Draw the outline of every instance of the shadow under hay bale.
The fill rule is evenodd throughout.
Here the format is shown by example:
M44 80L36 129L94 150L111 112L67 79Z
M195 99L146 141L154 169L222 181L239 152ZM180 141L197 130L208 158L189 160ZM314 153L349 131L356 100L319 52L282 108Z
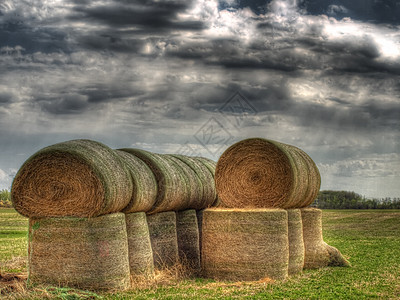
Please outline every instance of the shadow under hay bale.
M288 275L295 275L302 272L304 264L304 250L303 231L301 214L300 209L287 209L288 217L288 228L289 250L289 260Z
M201 266L200 261L199 235L198 224L196 213L196 210L187 210L183 211L176 212L177 232L177 236L179 255L181 263L185 264L194 274L199 274Z
M203 211L202 246L202 268L204 277L225 280L253 281L268 278L276 280L282 280L288 277L289 246L288 241L288 220L286 211L279 209L255 209L251 210L237 209L223 209L211 208Z
M156 201L157 193L157 183L153 173L147 165L140 159L134 155L120 150L115 150L115 152L121 159L131 174L133 186L133 192L128 206L124 208L123 212L127 213L140 212L146 212L150 210L154 205Z
M122 212L93 218L60 217L56 218L29 218L28 259L29 281L34 284L38 283L59 285L94 290L123 290L129 288L130 280L127 237L125 221L125 216Z
M176 225L176 214L172 211L167 212L162 212L150 215L147 215L147 219L149 230L151 244L153 253L153 257L154 265L156 269L161 269L170 267L177 264L179 261L178 247Z
M239 142L229 147L221 156L216 166L215 177L217 192L223 207L249 208L266 208L270 207L289 208L305 207L316 198L320 185L320 176L316 166L306 153L295 147L274 141L258 138L251 138Z
M200 184L201 192L192 194L196 195L191 197L195 199L193 199L187 209L194 209L198 210L207 208L212 206L216 199L216 190L215 185L214 178L212 174L208 168L201 162L194 158L182 155L170 155L177 158L183 162L194 171L196 175L200 180Z
M147 222L146 214L143 212L134 213L126 214L126 223L128 242L130 274L133 276L139 276L147 278L154 278L154 268L153 255L150 238L149 230Z
M138 149L129 148L119 149L120 150L132 154L144 161L152 171L156 179L157 185L157 195L155 203L150 211L147 212L148 214L178 210L187 199L187 186L185 182L185 179L180 168L171 160L161 155Z
M340 266L347 267L351 265L342 255L340 251L324 242L322 232L322 212L320 209L312 208L303 208L301 210L303 229L303 235L305 251L305 256L304 269L312 269L329 266Z
M37 152L28 159L19 170L13 182L12 189L12 200L14 208L24 216L32 217L65 216L91 217L120 211L128 205L132 194L132 182L129 172L112 149L98 142L87 140L72 140L47 147Z

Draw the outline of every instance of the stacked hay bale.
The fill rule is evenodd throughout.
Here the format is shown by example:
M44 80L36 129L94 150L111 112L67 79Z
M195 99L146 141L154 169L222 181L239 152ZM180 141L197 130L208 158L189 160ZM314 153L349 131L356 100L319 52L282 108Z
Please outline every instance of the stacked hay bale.
M63 284L92 289L125 289L129 274L150 278L154 276L154 265L158 268L177 264L180 254L191 267L198 270L200 264L199 257L199 237L195 210L203 209L212 205L217 198L213 174L215 168L212 161L179 155L161 155L138 149L113 150L103 144L89 140L73 140L46 147L30 157L20 169L13 183L12 192L12 199L15 209L21 214L30 218L29 258L30 282ZM59 244L52 244L47 237L50 237ZM177 211L178 223L177 228L175 211ZM115 232L113 240L111 232ZM74 229L77 233L73 237ZM58 268L59 272L52 272Z
M177 231L177 237L179 257L182 264L186 265L190 271L194 274L199 274L201 267L200 254L199 233L198 222L196 212L196 210L189 210L181 211L176 213Z
M310 157L303 151L293 146L266 139L254 138L241 141L229 147L222 155L216 164L215 179L220 208L208 209L198 213L203 222L200 227L202 232L202 264L205 275L218 279L252 280L261 279L263 275L283 280L288 274L293 275L302 271L304 264L307 268L313 260L308 252L313 250L321 254L322 249L329 251L331 257L336 255L335 263L340 261L337 249L326 245L321 246L322 236L318 237L321 224L310 225L319 229L310 230L308 224L315 221L298 210L311 204L318 194L321 182L318 169ZM286 250L282 243L273 243L281 247L265 246L258 234L249 234L241 239L237 239L238 232L245 230L251 233L256 226L262 226L262 221L267 223L281 213L285 208L286 218L283 225L287 231L279 230L279 238L272 236L276 239L287 240L288 246ZM253 247L269 251L269 247L275 251L275 263L269 264L268 256L260 257ZM267 265L271 268L261 267L263 272L252 272L248 269L253 263L240 263L248 261L257 262L257 266L263 266ZM270 238L270 232L253 232ZM224 251L228 253L234 252L234 257L224 255ZM247 222L238 222L245 214ZM286 265L281 263L287 258ZM213 230L215 225L219 230ZM218 227L219 222L224 225ZM335 265L344 265L342 262ZM313 239L313 243L307 239Z
M130 213L126 214L126 225L128 244L129 263L130 271L131 276L139 276L152 279L154 276L154 269L153 252L151 244L149 229L145 212L137 212L135 213Z
M154 267L160 270L171 267L175 265L179 262L178 241L177 237L176 222L176 214L172 210L167 212L162 212L154 214L148 215L147 218L148 225L153 255Z
M316 166L306 153L296 147L273 141L259 138L254 138L241 141L229 147L222 155L218 161L215 173L215 180L219 198L223 206L241 208L257 208L274 207L287 209L305 207L311 204L316 197L320 187L320 176Z
M29 217L29 280L33 283L43 283L67 285L88 289L125 289L129 287L130 278L125 214L120 213L131 201L133 190L133 184L128 170L113 150L100 143L88 140L74 140L49 146L32 155L22 166L15 177L12 188L12 199L15 209L23 215Z
M303 230L305 253L304 269L312 269L329 266L350 266L349 262L345 259L338 249L329 245L323 240L322 229L322 212L320 209L312 208L301 208L301 214L303 226Z
M85 289L104 290L123 290L130 287L130 277L128 255L127 234L125 224L125 217L123 213L115 213L93 218L63 217L51 217L29 218L28 256L28 275L31 283L39 283L59 285L66 285Z
M93 217L121 211L127 206L131 198L133 186L129 172L114 151L105 145L94 141L86 140L72 140L47 147L37 152L28 159L19 170L13 182L11 194L14 208L21 214L27 217L53 217L62 216Z
M254 210L244 209L206 209L203 213L202 262L203 272L206 277L225 280L257 280L268 278L281 280L286 278L288 274L289 245L288 240L287 211L280 209L258 209Z
M287 209L288 217L288 230L289 252L289 260L288 275L295 275L302 272L304 264L304 254L303 229L301 213L300 209Z

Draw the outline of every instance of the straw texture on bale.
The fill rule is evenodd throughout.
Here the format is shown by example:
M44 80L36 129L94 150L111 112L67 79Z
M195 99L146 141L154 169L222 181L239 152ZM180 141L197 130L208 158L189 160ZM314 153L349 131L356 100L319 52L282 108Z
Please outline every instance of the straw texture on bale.
M215 189L215 197L213 202L211 206L214 207L218 207L220 206L220 202L215 185L215 171L217 163L214 161L210 159L203 157L192 157L196 160L204 165L209 171L212 175L212 188Z
M323 241L322 228L322 212L320 209L312 208L303 208L301 210L303 229L303 235L305 251L305 256L304 269L312 269L329 266L350 266L350 264L342 255L338 249L329 245Z
M115 152L121 159L129 171L131 175L133 186L133 191L130 202L126 208L122 211L126 213L141 212L146 212L150 210L154 205L156 200L157 194L157 183L153 173L147 165L140 159L134 155L120 150L115 150Z
M287 209L288 217L288 228L289 250L289 266L288 271L289 275L295 275L302 272L304 264L304 245L303 236L302 219L300 209Z
M188 188L185 178L181 169L172 160L165 156L138 149L128 148L120 149L120 150L134 155L144 161L152 171L156 179L157 185L157 193L156 200L152 208L147 212L148 214L175 210L179 210L187 202Z
M202 189L198 192L194 193L195 196L190 197L193 198L188 207L188 209L194 209L198 210L210 207L213 205L216 199L216 192L214 178L212 174L208 168L200 161L195 158L182 155L171 155L180 160L192 169L198 178L199 188ZM197 191L197 186L191 189L193 194L193 190Z
M223 207L250 208L266 208L270 207L289 208L298 208L307 206L315 199L320 187L320 176L316 166L306 153L296 147L270 140L258 138L251 138L239 142L229 147L221 156L216 166L215 177L217 192Z
M178 245L177 239L176 222L176 216L175 212L172 211L168 212L163 212L150 215L147 215L147 219L149 230L151 243L153 254L153 259L155 268L160 269L173 266L179 262Z
M65 216L92 217L120 211L127 206L131 198L133 185L128 171L113 150L103 144L89 140L72 140L47 147L37 152L28 159L19 170L13 182L12 189L12 199L13 205L18 212L25 216L32 217Z
M146 214L143 212L132 213L126 214L126 224L128 241L129 259L130 272L132 276L138 275L150 278L154 277L154 268L153 255L150 238L149 230L147 222Z
M184 201L178 204L175 208L176 211L189 209L190 208L201 205L203 195L203 191L202 184L200 179L191 167L186 164L183 160L179 159L173 155L162 155L167 159L173 162L179 170L184 180L183 183L186 187L185 190Z
M177 231L177 236L178 246L180 261L185 264L193 271L197 274L199 272L201 267L200 260L199 236L198 223L196 214L196 210L190 209L191 210L180 211L176 213Z
M29 218L28 258L29 264L29 279L31 283L38 283L68 286L94 290L123 290L129 288L130 280L127 237L125 221L125 216L122 212L103 216L91 218L62 217L52 218Z
M202 248L202 237L203 219L203 214L204 210L198 210L197 212L196 210L196 215L198 224L199 238L199 242L200 258L201 260Z
M203 211L202 246L202 270L205 277L221 280L231 280L250 281L268 278L276 280L285 279L288 275L289 246L288 241L288 220L286 211L279 209L231 209L211 208Z

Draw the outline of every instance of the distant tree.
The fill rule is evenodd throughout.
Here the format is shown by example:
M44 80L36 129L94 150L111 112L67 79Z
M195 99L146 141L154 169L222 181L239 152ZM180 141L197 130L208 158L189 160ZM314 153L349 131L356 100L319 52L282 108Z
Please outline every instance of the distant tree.
M8 190L4 189L0 191L0 207L12 207L11 198L11 194Z
M393 198L388 197L380 199L368 199L354 192L350 191L341 191L323 190L325 191L320 191L317 198L311 206L323 209L400 209L400 198Z

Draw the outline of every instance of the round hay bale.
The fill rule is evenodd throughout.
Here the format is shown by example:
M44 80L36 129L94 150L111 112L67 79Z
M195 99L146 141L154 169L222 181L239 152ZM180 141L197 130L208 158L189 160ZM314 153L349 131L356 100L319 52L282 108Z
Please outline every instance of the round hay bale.
M195 158L181 155L170 155L177 158L183 162L192 169L199 179L198 183L199 182L201 190L196 195L188 208L198 210L207 208L212 206L215 201L216 197L216 192L214 178L212 174L206 166L201 162Z
M205 277L221 280L229 280L250 281L268 278L276 280L285 279L288 275L289 248L288 239L288 220L286 211L279 209L231 209L211 208L203 211L202 246L202 270Z
M310 169L318 170L311 159L305 160L306 154L301 150L295 147L274 141L258 138L251 138L239 142L231 146L222 154L216 166L215 177L217 192L223 207L244 208L271 208L275 207L284 208L295 208L302 207L315 199L306 198L317 195L320 187L320 176L315 173L309 174ZM308 166L311 162L314 166Z
M322 212L320 209L312 208L302 208L301 212L303 228L303 234L305 253L304 269L312 269L329 266L350 266L349 263L336 248L329 245L323 241L322 228Z
M162 269L170 267L176 265L179 261L176 224L176 214L172 211L167 212L163 212L150 215L147 215L147 219L149 230L151 243L153 254L153 259L155 268Z
M177 210L187 201L188 189L182 170L170 159L164 156L139 149L126 148L120 150L134 155L144 161L152 171L156 179L157 185L157 194L155 203L152 208L147 214Z
M28 251L29 271L28 278L31 283L37 283L67 286L93 290L123 290L129 288L130 282L127 236L125 221L125 216L122 212L91 218L64 217L50 218L29 218L29 225Z
M191 210L180 211L176 213L177 231L177 236L179 255L181 263L185 264L191 270L196 274L199 273L201 267L200 260L199 236L198 223L196 214L196 210L190 209Z
M130 154L130 153L118 150L115 150L115 152L121 159L129 171L131 175L133 184L133 191L130 202L126 208L122 211L126 213L141 212L146 212L150 210L154 205L156 201L157 193L157 183L154 175L150 168L140 159L134 155Z
M147 222L146 214L143 212L137 212L133 213L126 214L126 226L127 230L129 259L130 273L133 276L143 276L147 278L154 278L154 268L153 255L150 238L149 230Z
M120 211L127 206L131 198L133 185L129 173L113 150L103 144L89 140L72 140L47 147L37 152L28 159L19 170L13 182L11 195L14 208L24 216L32 217L65 216L92 217Z
M212 175L212 183L210 183L212 189L215 189L215 197L213 202L211 206L214 207L220 207L221 205L217 192L215 185L215 176L216 162L210 159L203 157L194 157L192 158L203 164L209 171Z
M304 250L303 231L301 213L299 209L287 209L288 217L288 228L289 250L289 260L288 275L295 275L302 272L304 264Z
M177 206L175 208L176 211L189 209L200 205L203 197L203 189L202 184L199 178L192 168L188 165L182 160L178 158L173 155L165 154L164 157L170 160L175 163L177 167L180 171L184 179L184 184L186 188L185 200Z

